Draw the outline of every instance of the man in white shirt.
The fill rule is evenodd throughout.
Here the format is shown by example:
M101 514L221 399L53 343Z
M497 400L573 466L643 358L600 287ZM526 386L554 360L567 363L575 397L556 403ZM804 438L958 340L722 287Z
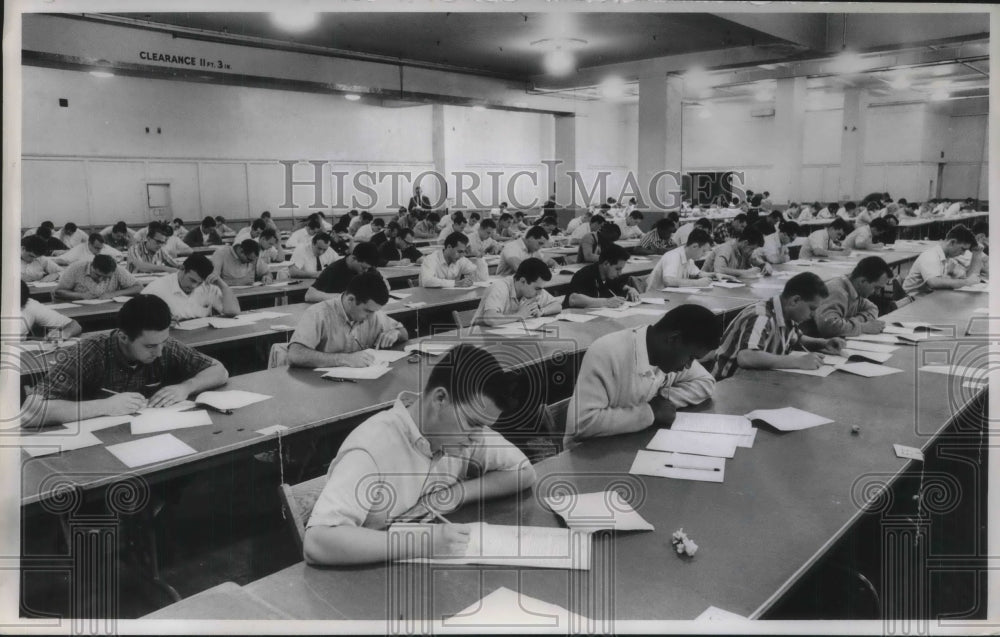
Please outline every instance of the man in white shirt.
M74 222L67 222L58 233L54 234L55 238L64 243L69 250L78 245L88 242L89 235L78 227Z
M384 220L380 218L373 218L369 223L362 225L354 235L354 240L359 243L364 242L370 242L375 234L383 231L385 226Z
M569 221L566 227L566 234L572 236L577 229L582 226L587 227L594 213L589 209L584 209L582 215L578 215Z
M473 262L466 257L469 241L468 236L462 233L454 232L445 239L442 249L425 256L421 266L419 281L421 287L436 288L467 287L478 281L486 280L481 271Z
M691 222L689 222L679 227L672 237L673 241L680 246L686 245L690 233L696 228L700 228L711 236L713 227L710 219L703 217Z
M788 245L797 235L799 231L799 227L797 223L793 221L784 221L779 223L777 231L764 237L764 245L761 250L760 256L765 262L773 264L779 264L784 263L790 260Z
M311 236L311 241L298 245L293 252L290 262L289 271L289 277L299 279L316 279L324 268L338 259L339 255L330 247L331 237L327 233L319 232Z
M643 236L643 232L638 224L643 220L643 215L640 211L634 210L626 217L618 223L622 231L621 239L626 240L639 239Z
M375 217L369 211L364 211L359 214L360 224L353 230L349 230L350 233L357 241L370 240L370 236L375 235L371 228L371 224ZM363 229L365 232L361 239L357 239L357 234L362 231ZM363 239L365 235L369 236L369 239Z
M165 275L150 283L142 290L141 294L158 296L166 302L170 309L173 322L210 316L213 311L228 317L237 316L240 312L239 304L232 289L220 278L213 274L213 264L207 256L199 254L187 258L178 273Z
M912 265L902 285L904 291L909 294L932 291L936 289L954 289L978 283L984 255L983 250L970 230L960 223L953 227L947 234L945 239L921 254ZM973 253L968 268L963 268L953 260L962 255L967 249Z
M701 271L694 262L704 257L711 247L711 239L707 232L699 227L690 233L686 245L678 247L665 253L656 264L649 278L646 291L657 291L665 287L708 287L713 280L709 277L701 277Z
M653 325L614 332L599 338L590 345L584 356L567 412L564 446L568 446L586 438L621 434L639 431L651 426L669 427L675 419L677 408L700 403L712 397L715 386L715 378L697 361L719 346L723 331L721 319L704 307L688 304L672 309Z
M832 251L841 252L840 242L851 228L851 224L837 217L829 226L817 230L810 234L807 240L800 249L800 259L809 259L829 256Z
M311 238L322 231L322 223L318 216L314 214L309 217L305 226L296 230L291 234L286 242L286 247L294 249L303 244L309 244Z
M30 291L25 282L21 281L20 295L21 303L21 318L19 326L19 334L21 338L30 337L36 327L46 328L46 340L61 340L77 336L83 331L79 323L30 298Z
M541 260L529 258L522 261L514 275L497 279L492 283L486 296L484 296L472 321L472 325L497 326L533 318L559 314L562 308L561 302L554 299L542 286L552 278L551 271Z
M443 243L446 237L453 232L459 232L465 234L466 231L467 221L464 215L460 212L456 212L451 217L444 217L452 222L446 226L443 219L442 221L442 227L437 238L438 243Z
M523 238L510 241L504 247L501 252L501 257L496 274L502 276L513 274L522 260L531 257L537 258L545 262L548 267L556 267L556 263L552 258L545 255L540 251L548 244L549 236L541 226L532 226L525 234Z
M233 241L233 244L239 244L248 239L258 239L263 231L267 228L266 222L262 219L255 219L250 226L245 226L238 231Z
M91 261L95 255L104 254L118 260L122 259L124 255L117 250L105 244L103 235L96 233L92 233L85 242L76 245L69 250L56 257L52 257L52 260L59 265L63 266L67 266L78 261Z
M589 218L587 223L582 223L574 229L570 235L570 245L576 245L580 244L584 237L591 233L595 234L599 232L602 226L606 223L606 219L601 214L592 214L588 213Z
M494 237L496 230L496 223L491 219L487 218L480 221L478 225L478 229L468 234L470 240L468 252L469 257L476 258L499 253L501 249L499 244Z
M37 235L30 235L21 239L21 260L20 264L22 281L30 283L55 281L59 278L62 268L48 257L43 256L46 252L45 240Z

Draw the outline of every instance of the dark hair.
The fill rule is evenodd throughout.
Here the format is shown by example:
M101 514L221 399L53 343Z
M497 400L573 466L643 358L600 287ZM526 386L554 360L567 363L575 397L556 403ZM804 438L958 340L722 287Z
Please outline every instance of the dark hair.
M260 216L261 220L265 218L270 219L272 214L268 211L263 211Z
M239 245L245 254L250 255L255 255L259 256L260 252L260 248L259 244L256 240L252 239L244 239Z
M665 218L674 221L675 225L679 225L680 221L680 214L676 211L672 211L667 214Z
M445 248L451 248L456 246L460 243L465 244L469 244L469 237L463 233L455 231L449 234L445 239L443 244Z
M101 273L108 274L115 272L117 265L113 257L103 254L97 254L91 262L91 265Z
M314 221L318 221L316 222L322 223L322 218L319 213L315 212L313 212L307 216L307 222Z
M860 260L853 269L850 275L851 279L862 277L870 282L877 281L883 274L887 276L891 279L894 275L892 268L880 257L876 256L869 256Z
M978 247L978 243L973 232L969 230L964 224L958 224L951 228L946 235L946 240L954 240L960 244L968 244L970 249Z
M348 284L345 293L354 296L356 303L363 304L372 301L379 305L385 305L389 299L389 289L384 279L380 273L375 270L371 270L352 278Z
M78 228L74 222L68 222L63 225L62 231L65 235L67 232L71 234L76 232Z
M607 221L604 216L594 213L588 222L591 224L598 223L603 226Z
M215 220L220 224L225 222L225 218L221 215L217 215L216 217L215 215Z
M743 213L738 213L733 219L731 223L748 223L748 219L747 214Z
M119 330L132 340L140 336L145 331L162 331L169 328L171 321L171 312L166 302L158 296L141 294L127 301L119 311L117 317L117 325ZM194 255L200 256L208 262L204 255ZM194 256L188 258L189 262Z
M103 244L105 242L102 234L94 232L96 233L91 233L88 237L88 244L93 244L99 242Z
M49 220L45 220L39 225L39 229L42 228L54 229L55 226L53 222Z
M201 220L201 227L209 229L214 228L218 225L216 221L212 216L208 216Z
M844 204L845 209L849 211L857 208L857 204L852 201L849 201Z
M487 230L496 228L496 223L493 219L487 218L481 220L479 225L480 229L485 229Z
M786 234L790 236L790 237L794 237L799 233L800 227L798 223L794 221L782 221L778 226L778 232Z
M537 225L528 229L525 234L525 239L539 239L548 240L549 236L547 232L543 228Z
M618 224L609 222L603 224L598 232L598 239L603 242L611 243L619 239L622 233L621 228Z
M708 230L712 230L712 221L705 217L701 217L694 222L695 226L700 226L705 228Z
M252 222L250 226L251 230L258 230L263 231L267 226L266 222L261 219L257 219Z
M670 310L655 324L653 329L658 333L673 332L679 333L682 341L706 350L712 350L717 348L721 341L723 333L723 324L720 316L716 316L712 311L700 305L684 304Z
M871 221L869 225L871 229L876 231L882 233L888 230L891 226L888 221L883 218L876 218Z
M408 213L408 211L406 207L400 206L397 212L397 215L401 213Z
M22 248L38 256L42 256L46 251L46 242L44 238L36 234L22 238L21 243Z
M676 224L672 219L668 218L662 218L657 221L654 225L654 229L658 232L665 231L669 228L671 234L676 231Z
M836 213L839 209L839 203L835 202L832 202L827 205L827 210L828 210L832 213Z
M642 212L637 210L633 210L629 215L630 218L642 220L644 216Z
M279 238L276 232L273 228L268 227L263 230L260 235L258 239L275 239Z
M380 227L384 228L385 227L385 223L384 219L380 218L373 218L371 222L372 226L375 227Z
M982 234L987 237L989 236L988 231L989 226L988 222L984 221L979 221L973 225L972 230L973 234L976 235Z
M474 211L469 214L469 217L468 217L470 221L475 220L481 220L482 216L477 212Z
M20 282L21 288L20 301L20 305L22 309L30 298L30 291L26 283L22 279Z
M40 226L34 235L37 236L44 240L49 240L52 236L52 227Z
M712 244L712 237L704 230L700 228L695 228L689 233L686 244L688 246Z
M775 225L767 218L762 218L757 220L752 224L751 228L758 231L763 235L769 235L775 231Z
M499 216L498 220L501 221L507 221L505 220L513 221L513 216L509 213L504 212Z
M789 298L793 296L799 296L808 302L818 297L827 297L829 293L827 286L819 276L812 272L803 272L794 276L787 281L785 285L781 296L785 298Z
M431 212L426 214L426 220L432 223L437 224L440 220L440 215L434 212Z
M184 225L184 221L180 218L175 218L173 221L174 224L177 224Z
M390 230L395 231L398 233L400 229L400 225L397 221L393 220L385 224L385 230Z
M328 233L324 232L318 232L312 236L312 242L315 246L315 244L321 241L328 243L328 244L333 242L331 237Z
M366 223L370 223L374 218L372 214L368 211L364 211L360 213L360 219Z
M751 227L747 227L739 236L738 241L745 241L752 245L759 247L762 247L764 243L764 238L760 231Z
M362 242L355 245L351 253L357 261L368 264L373 267L377 267L379 260L379 255L377 247L372 242Z
M413 229L406 227L400 228L397 237L405 240L407 236L413 235Z
M451 215L452 220L453 224L460 224L467 223L467 220L464 215L460 212L456 212Z
M184 271L193 271L203 279L211 275L214 268L212 263L206 255L202 254L193 254L184 261L182 266Z
M606 263L617 263L621 261L627 261L630 257L629 252L624 248L612 243L603 246L599 258L599 262Z
M307 220L306 228L314 230L319 230L323 227L321 222L318 218L312 217Z
M850 233L853 229L853 224L846 220L841 217L836 217L832 222L829 227L835 230L842 230L846 233Z
M347 213L348 215L349 216L358 216L359 213L357 209L352 209Z
M483 349L463 342L450 350L432 368L423 391L428 392L439 387L444 389L453 403L475 407L480 397L487 398L501 408L508 403L511 385L508 374L504 372L494 355Z
M522 278L528 283L533 283L539 279L546 281L550 281L552 277L551 272L548 267L541 259L530 257L521 261L513 277L516 280Z

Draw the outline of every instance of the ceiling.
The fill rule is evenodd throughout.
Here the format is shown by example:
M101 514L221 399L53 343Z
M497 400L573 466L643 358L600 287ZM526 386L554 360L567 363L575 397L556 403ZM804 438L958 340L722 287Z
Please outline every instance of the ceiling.
M591 67L673 55L739 47L780 43L779 39L708 13L513 13L509 12L445 13L414 12L410 13L323 13L317 26L304 33L294 35L273 25L269 13L207 13L110 14L133 20L286 43L376 55L475 70L480 73L524 81L544 73L541 54L545 45L531 43L554 38L572 38L586 40L574 49L580 67Z

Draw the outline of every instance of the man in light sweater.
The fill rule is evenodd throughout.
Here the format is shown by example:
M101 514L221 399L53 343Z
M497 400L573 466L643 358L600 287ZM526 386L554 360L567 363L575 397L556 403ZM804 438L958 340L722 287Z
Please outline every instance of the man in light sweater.
M586 438L636 432L653 425L667 427L673 422L677 408L700 403L711 397L716 385L712 375L697 361L719 345L723 331L721 319L704 307L688 304L674 308L653 325L614 332L597 339L586 352L568 408L564 447Z
M886 324L878 319L878 307L867 298L880 291L890 282L894 275L893 271L883 259L877 256L870 256L861 259L849 275L841 276L826 282L829 295L820 302L812 318L802 323L801 329L804 335L824 338L858 336L862 334L877 334L883 331Z

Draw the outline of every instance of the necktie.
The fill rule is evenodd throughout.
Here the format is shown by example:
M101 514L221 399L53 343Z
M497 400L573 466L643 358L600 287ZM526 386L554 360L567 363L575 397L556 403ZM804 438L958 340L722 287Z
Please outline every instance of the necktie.
M316 271L318 272L322 271L323 268L321 262L320 256L316 256Z

